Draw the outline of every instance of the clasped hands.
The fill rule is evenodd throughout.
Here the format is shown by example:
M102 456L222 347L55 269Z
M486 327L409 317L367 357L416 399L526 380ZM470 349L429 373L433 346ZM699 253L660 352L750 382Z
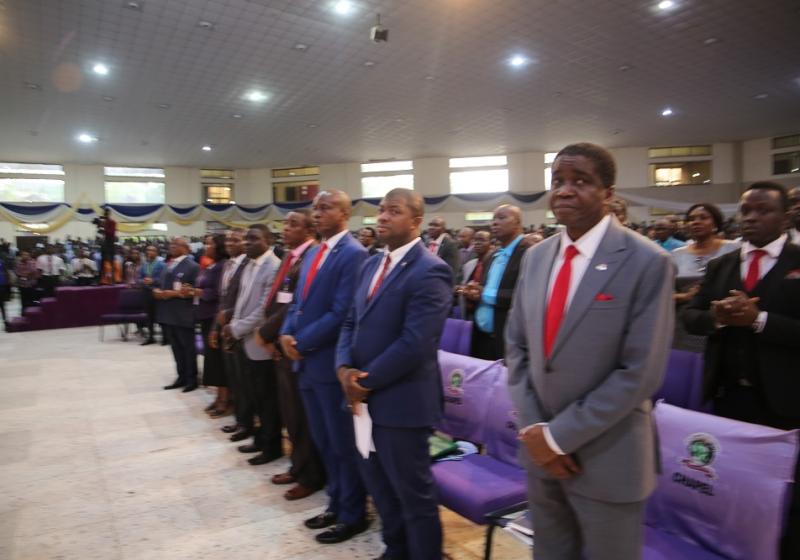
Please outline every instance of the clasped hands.
M545 439L543 425L535 425L519 434L518 438L525 448L533 463L544 470L556 479L567 479L582 472L581 468L570 455L559 455L552 450Z
M156 299L163 300L175 298L188 298L196 296L195 289L191 284L185 283L181 285L181 290L164 290L157 288L152 290L153 297ZM201 294L203 290L199 290Z
M370 390L362 386L358 382L359 380L368 377L368 373L357 369L343 366L338 369L337 376L344 392L349 407L354 415L359 415L361 404L366 399L369 394Z
M738 290L730 290L730 296L721 300L716 300L712 301L710 311L715 323L721 326L733 326L744 327L751 326L756 320L760 311L757 304L761 298L756 297L750 298L746 293Z
M457 294L462 294L468 301L476 302L480 300L482 293L482 289L481 285L474 281L471 281L466 284L459 287L459 290L457 290Z

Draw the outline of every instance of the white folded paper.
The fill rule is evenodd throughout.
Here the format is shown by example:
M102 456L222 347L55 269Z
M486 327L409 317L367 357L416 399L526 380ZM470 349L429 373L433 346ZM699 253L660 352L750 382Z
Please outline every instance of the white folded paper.
M353 418L355 435L355 439L357 450L364 459L368 459L371 451L376 451L372 437L372 420L369 412L367 403L361 403L360 408L360 414L354 414Z

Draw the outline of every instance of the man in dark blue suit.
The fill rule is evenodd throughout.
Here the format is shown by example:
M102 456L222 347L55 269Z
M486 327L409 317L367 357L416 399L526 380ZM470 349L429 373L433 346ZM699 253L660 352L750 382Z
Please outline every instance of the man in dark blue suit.
M337 347L337 372L353 415L369 415L372 421L371 442L359 447L359 466L368 491L372 495L383 524L383 536L387 549L381 559L440 560L442 553L442 537L435 486L430 467L428 438L442 411L442 395L437 353L439 338L451 306L452 271L444 261L425 249L419 238L424 202L419 194L407 189L393 189L381 202L377 229L378 239L388 247L386 253L370 257L359 273L353 305L343 326Z
M194 329L193 287L199 270L197 263L189 257L190 248L186 239L178 237L170 241L169 250L171 259L164 269L160 279L160 288L153 289L153 297L158 300L157 313L157 322L162 324L169 340L176 364L178 378L170 385L165 386L164 389L174 389L183 387L183 393L196 390L198 373Z
M359 476L354 451L352 419L344 406L344 396L336 376L335 359L336 342L352 301L358 271L367 254L366 250L348 231L348 220L351 213L351 201L342 191L330 190L319 193L313 204L313 219L323 241L304 257L292 304L281 329L280 344L285 355L295 362L294 367L299 376L299 384L313 439L321 455L327 473L329 504L325 512L305 521L306 526L312 529L331 528L315 537L320 542L328 544L342 542L367 529L365 492Z

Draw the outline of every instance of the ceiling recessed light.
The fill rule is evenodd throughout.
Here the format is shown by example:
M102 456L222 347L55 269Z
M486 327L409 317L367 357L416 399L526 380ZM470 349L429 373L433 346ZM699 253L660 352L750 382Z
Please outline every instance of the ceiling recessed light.
M695 178L700 177L701 174L698 172L692 174L692 178Z
M103 101L110 102L111 102L115 101L115 97L106 95L102 97Z
M92 68L93 72L99 75L106 75L110 72L108 66L102 63L96 63Z
M244 97L248 100L254 102L262 102L266 100L267 96L263 92L255 90L250 90L252 91L247 92Z
M33 90L39 90L41 89L41 85L36 83L29 82L25 82L26 89L27 88Z
M521 55L514 55L508 60L508 64L513 67L520 67L526 65L529 61L527 58Z
M158 108L162 110L166 110L171 108L171 105L167 103L161 103L157 105Z
M618 67L618 70L622 72L626 72L632 69L633 68L632 66L627 64L623 64Z
M97 142L98 138L88 133L80 133L76 138L79 142L90 144L88 143L93 143Z
M768 98L769 95L766 93L760 93L753 96L753 98L757 100L762 100Z
M292 46L293 50L301 51L305 51L309 48L307 44L301 43L296 43L293 47Z
M672 0L661 0L657 5L658 9L665 11L669 10L675 7L675 2Z
M366 67L371 67L375 66L376 63L374 61L368 60L363 63L363 65Z
M211 30L215 27L214 23L211 22L206 20L201 20L197 22L197 27L204 29Z
M426 80L431 81L435 79L436 78L432 75L427 75L423 78Z
M200 148L204 151L208 152L212 150L212 147L209 145L205 145Z
M238 113L235 113L231 115L232 118L237 119L242 119L243 117L243 115Z
M333 10L337 13L341 15L345 15L349 13L353 10L353 4L348 0L339 0L333 3Z
M715 37L708 37L710 38L706 38L703 42L703 44L707 46L712 45L718 42L719 40Z
M309 128L318 128L319 126L318 124L310 123L309 122L306 126Z
M124 6L128 9L139 11L143 11L143 2L140 0L130 0L125 2Z
M661 115L665 117L667 117L673 115L674 112L673 111L671 108L667 107L661 111Z

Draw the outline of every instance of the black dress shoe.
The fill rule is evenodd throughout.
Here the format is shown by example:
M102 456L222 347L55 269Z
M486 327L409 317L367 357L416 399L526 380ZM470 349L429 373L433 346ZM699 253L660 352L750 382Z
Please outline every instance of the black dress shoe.
M150 345L155 343L155 340L151 339L147 339L140 344L142 346Z
M185 386L185 383L179 382L177 381L170 385L168 385L163 387L164 390L169 390L181 388Z
M232 434L229 439L233 442L236 442L244 440L248 438L252 435L249 431L244 430Z
M334 512L327 511L309 519L304 522L305 526L310 529L320 529L328 527L332 525L336 522L336 516Z
M282 457L282 454L278 453L267 454L262 452L258 455L247 460L250 465L261 465L269 463L273 461Z
M197 389L199 385L193 384L192 385L188 385L183 388L182 392L185 393L191 392Z
M254 444L245 444L247 445L242 445L237 448L239 452L244 453L258 453L262 451L260 447Z
M160 344L161 346L165 346L169 344L168 341L164 340L162 340Z
M233 425L227 425L220 428L220 429L223 433L227 433L231 434L236 432L240 430L240 426L236 424L231 424Z
M349 525L338 523L322 533L316 535L316 540L323 544L334 544L346 541L358 534L363 532L368 528L369 524L365 519L361 522Z

